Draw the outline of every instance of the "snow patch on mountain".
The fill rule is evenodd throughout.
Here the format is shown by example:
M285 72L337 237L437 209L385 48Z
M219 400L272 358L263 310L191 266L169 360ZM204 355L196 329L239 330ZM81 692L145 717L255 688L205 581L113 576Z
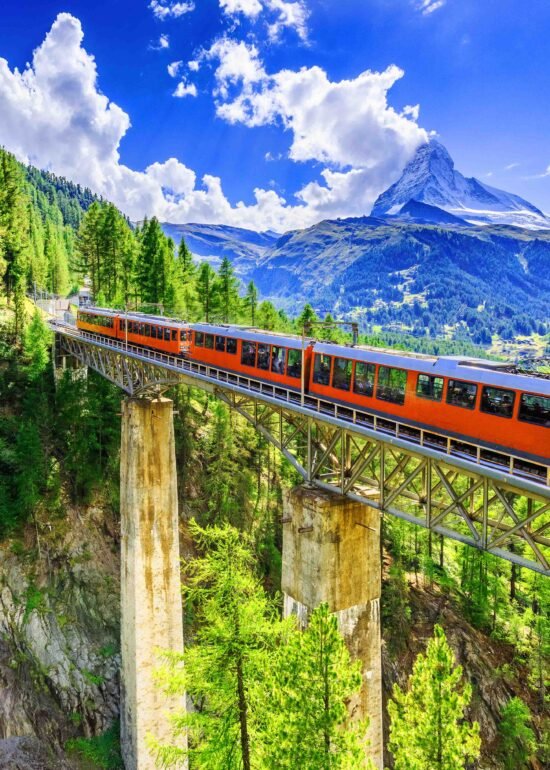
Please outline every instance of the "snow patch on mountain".
M503 224L536 229L550 229L550 218L532 204L518 196L487 185L473 177L467 178L455 169L453 160L445 147L434 139L420 146L398 180L378 197L371 212L373 217L398 216L403 208L413 201L437 207L472 224Z

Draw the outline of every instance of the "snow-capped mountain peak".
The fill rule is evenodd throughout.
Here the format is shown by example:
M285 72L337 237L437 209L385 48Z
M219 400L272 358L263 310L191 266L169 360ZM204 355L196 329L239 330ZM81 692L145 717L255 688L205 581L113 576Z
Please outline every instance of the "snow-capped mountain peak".
M550 229L550 219L532 204L515 195L489 186L474 178L467 178L455 169L453 160L445 147L436 140L432 140L417 149L415 154L404 170L399 180L378 197L372 210L372 217L398 216L402 208L412 201L438 207L468 222L478 224L508 224L536 229Z

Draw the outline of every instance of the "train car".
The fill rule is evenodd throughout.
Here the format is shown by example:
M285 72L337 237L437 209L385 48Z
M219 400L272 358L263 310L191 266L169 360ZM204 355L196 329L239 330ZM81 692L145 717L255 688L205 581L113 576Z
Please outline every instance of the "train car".
M132 344L142 346L177 356L187 354L189 349L189 324L161 316L153 316L139 313L119 314L118 330L118 338Z
M300 391L302 382L302 357L304 361L304 379L307 384L311 360L313 340L305 338L303 351L301 337L293 335L283 335L245 327L225 325L192 324L189 358L234 372L277 384Z
M175 355L186 355L189 348L189 324L172 319L159 316L152 316L140 313L133 313L123 314L114 310L101 308L78 309L77 320L77 328L144 347Z
M119 335L118 314L112 310L101 308L90 307L88 308L79 308L77 312L77 328L97 334L116 339Z
M550 464L550 380L534 376L514 374L506 370L508 365L483 360L454 357L434 357L359 347L349 347L327 343L315 343L313 350L313 363L310 373L308 392L322 398L358 408L382 416L387 416L413 426L446 434L463 441L479 443L488 448L521 456L536 463Z

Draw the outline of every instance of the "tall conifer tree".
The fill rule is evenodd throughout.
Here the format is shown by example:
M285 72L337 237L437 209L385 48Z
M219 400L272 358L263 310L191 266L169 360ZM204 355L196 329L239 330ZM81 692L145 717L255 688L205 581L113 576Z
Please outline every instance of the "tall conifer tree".
M462 667L454 665L453 654L447 642L443 629L437 624L434 629L434 637L429 641L425 655L421 654L416 659L406 692L395 684L392 699L388 704L388 711L391 718L389 748L395 758L395 770L461 770L478 757L480 748L479 725L466 723L464 713L470 702L472 693L471 686L462 681Z

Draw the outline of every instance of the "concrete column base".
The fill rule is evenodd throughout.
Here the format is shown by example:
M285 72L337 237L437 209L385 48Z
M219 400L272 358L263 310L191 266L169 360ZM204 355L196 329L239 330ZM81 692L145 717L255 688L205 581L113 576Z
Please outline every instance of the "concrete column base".
M353 658L361 661L363 680L362 689L349 705L351 720L369 717L367 757L378 770L383 770L382 687L380 604L381 584L380 531L380 514L376 510L338 495L309 487L299 487L285 493L283 499L284 520L283 541L282 585L285 616L296 615L302 628L307 625L309 613L322 602L327 602L331 611L336 615L339 627Z
M162 398L153 400L132 398L124 401L122 411L121 476L121 646L122 660L121 683L121 745L126 770L156 770L157 765L146 744L148 734L163 742L174 743L168 714L184 707L184 698L165 695L154 682L154 668L158 665L157 650L183 651L183 635L179 548L177 489L172 401Z

